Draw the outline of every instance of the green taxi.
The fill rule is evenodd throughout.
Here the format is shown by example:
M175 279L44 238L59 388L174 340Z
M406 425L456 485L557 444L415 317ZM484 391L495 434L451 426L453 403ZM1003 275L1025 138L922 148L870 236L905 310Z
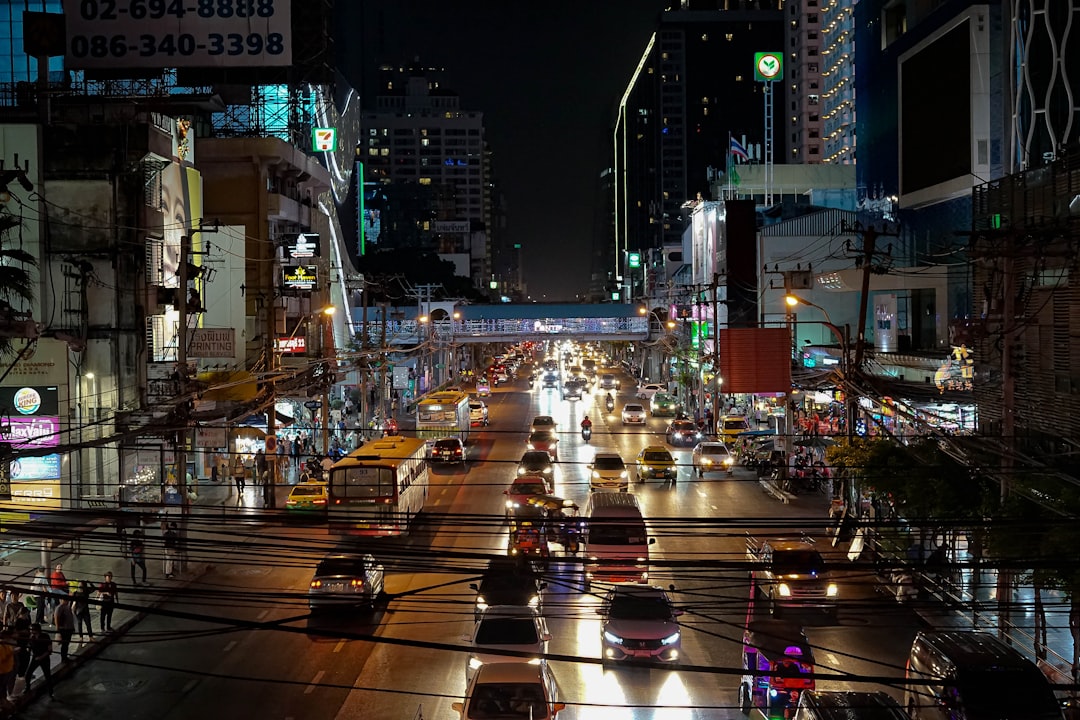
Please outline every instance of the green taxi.
M674 416L678 414L681 409L681 404L676 397L668 393L656 393L650 401L650 408L653 416Z

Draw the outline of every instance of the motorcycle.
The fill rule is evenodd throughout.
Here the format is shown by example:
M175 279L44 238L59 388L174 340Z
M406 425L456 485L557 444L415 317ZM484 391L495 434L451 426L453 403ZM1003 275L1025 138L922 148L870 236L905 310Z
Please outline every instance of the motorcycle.
M591 440L592 430L591 426L585 426L581 428L581 435L583 440L587 443Z
M533 389L534 385L534 377L530 376L529 381L528 379L529 390Z
M605 400L605 405L607 412L611 413L614 409L615 404L612 395L608 394Z

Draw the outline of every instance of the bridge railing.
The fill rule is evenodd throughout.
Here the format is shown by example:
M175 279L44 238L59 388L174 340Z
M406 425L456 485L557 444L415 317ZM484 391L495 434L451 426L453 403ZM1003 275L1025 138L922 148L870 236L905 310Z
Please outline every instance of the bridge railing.
M462 342L479 341L488 338L514 336L608 336L612 339L640 339L649 333L648 319L639 317L615 317L611 318L550 318L451 320L419 323L415 320L389 320L384 331L386 344L415 344L430 338L441 340ZM377 345L383 337L383 330L381 321L368 321L367 326L369 341Z

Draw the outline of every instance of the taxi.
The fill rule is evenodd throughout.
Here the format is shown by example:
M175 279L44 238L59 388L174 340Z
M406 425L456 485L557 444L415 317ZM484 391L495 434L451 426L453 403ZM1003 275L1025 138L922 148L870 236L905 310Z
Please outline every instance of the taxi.
M287 511L296 512L326 512L328 502L328 488L326 482L306 482L294 486L290 492L285 505Z
M676 397L668 393L661 392L654 395L650 401L650 406L651 412L654 417L663 416L676 416L681 409L681 403Z
M674 459L670 452L664 446L646 446L638 455L636 461L638 481L643 481L649 478L658 478L676 480L678 468Z
M732 442L740 435L751 431L750 423L745 416L737 415L724 415L720 419L717 425L719 439L726 442Z

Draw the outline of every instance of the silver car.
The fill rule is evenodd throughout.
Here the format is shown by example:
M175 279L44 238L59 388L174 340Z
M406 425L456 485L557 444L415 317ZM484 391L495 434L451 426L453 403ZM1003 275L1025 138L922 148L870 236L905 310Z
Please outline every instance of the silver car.
M471 634L462 636L461 640L470 646L470 652L466 667L466 678L470 678L482 665L494 662L511 662L536 663L547 651L547 645L551 637L544 619L535 607L505 606L489 606L481 615ZM504 650L530 654L521 657L492 654L491 650L497 651Z
M337 609L361 606L367 606L373 608L384 590L384 569L371 554L335 554L324 557L317 567L310 582L308 592L309 610Z

